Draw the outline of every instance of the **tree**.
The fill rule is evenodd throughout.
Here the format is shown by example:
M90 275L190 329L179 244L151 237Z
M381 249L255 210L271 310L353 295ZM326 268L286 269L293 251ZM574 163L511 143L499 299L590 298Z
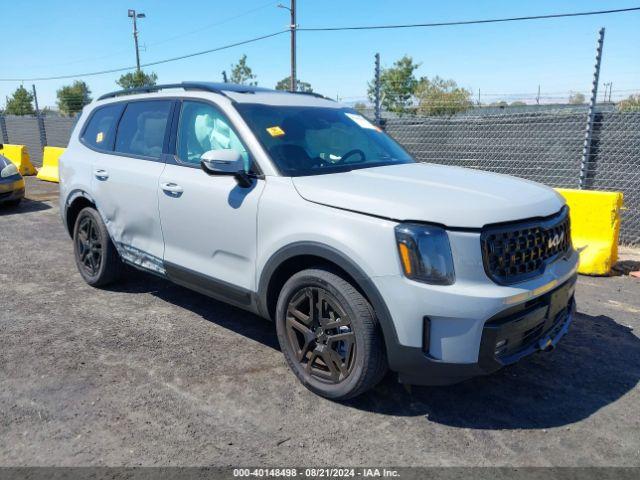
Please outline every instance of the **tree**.
M5 113L9 115L31 115L35 113L33 103L34 97L28 90L21 85L14 92L11 97L7 100L5 108Z
M278 82L275 87L276 90L288 91L290 87L291 79L292 77L288 76ZM313 92L312 86L307 82L302 81L296 78L296 86L297 91L304 92Z
M515 106L518 107L522 106L526 106L527 104L525 102L521 101L514 101L509 105L513 107Z
M356 110L360 113L363 113L367 108L366 104L363 102L356 102L353 107Z
M248 66L246 61L248 57L244 53L236 65L231 65L232 68L230 78L231 83L246 85L256 86L258 81L252 81L257 77L253 74L252 69Z
M569 97L569 104L576 105L580 105L584 104L586 99L585 95L579 92L575 92L577 93L571 93Z
M640 95L630 95L627 99L620 101L617 105L617 109L622 112L640 112Z
M58 108L63 115L72 116L81 111L84 106L91 102L92 98L90 96L91 92L85 81L75 80L72 85L67 85L57 90L57 102Z
M122 75L116 82L118 85L124 89L136 88L148 86L152 86L156 85L157 80L157 76L154 72L147 74L141 70L136 70L136 71L127 73Z
M446 80L436 76L431 79L424 77L421 78L417 87L415 95L418 100L418 113L425 115L449 115L468 110L472 105L471 98L472 94L469 90L459 87L453 79Z
M380 90L382 107L386 110L400 114L413 110L412 107L414 94L419 82L414 74L415 70L421 65L413 62L412 57L405 55L390 68L382 69L380 75ZM368 86L368 97L373 103L375 100L375 78Z

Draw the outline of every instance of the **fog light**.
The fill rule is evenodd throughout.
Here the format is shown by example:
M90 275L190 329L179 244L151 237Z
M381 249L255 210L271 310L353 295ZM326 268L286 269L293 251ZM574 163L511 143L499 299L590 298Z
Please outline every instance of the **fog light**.
M494 354L497 356L504 352L506 350L506 346L508 342L506 339L496 342Z

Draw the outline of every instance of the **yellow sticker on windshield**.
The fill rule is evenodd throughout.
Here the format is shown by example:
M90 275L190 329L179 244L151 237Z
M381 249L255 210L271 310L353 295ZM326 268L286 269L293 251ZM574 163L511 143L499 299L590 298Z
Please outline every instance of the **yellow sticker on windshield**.
M102 132L98 132L96 136L96 143L101 143L104 139L104 133Z
M277 137L285 135L284 129L283 131L282 128L278 126L274 126L266 129L269 134L273 137Z

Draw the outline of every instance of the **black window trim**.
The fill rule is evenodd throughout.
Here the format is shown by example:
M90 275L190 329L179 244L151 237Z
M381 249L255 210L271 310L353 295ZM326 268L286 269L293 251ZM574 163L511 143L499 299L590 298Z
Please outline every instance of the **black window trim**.
M181 97L176 99L174 115L172 119L168 149L166 157L167 163L179 166L198 169L201 169L200 164L195 164L181 160L178 156L177 151L177 138L178 128L182 114L182 105L185 101L206 104L212 107L233 129L248 153L251 167L248 175L252 178L263 179L264 175L259 163L251 151L247 146L249 143L243 135L238 127L218 105L212 101L197 97Z
M172 123L176 105L177 97L151 97L153 98L135 99L131 99L108 103L97 107L92 111L89 117L83 126L79 139L82 144L91 150L104 154L130 158L161 163L166 163L165 159L167 151L165 151L169 143L168 139L171 132ZM163 150L160 157L153 157L122 152L115 151L115 144L120 124L128 105L132 103L147 102L150 101L166 101L171 103L163 140ZM84 136L90 122L94 115L100 110L113 105L124 105L117 121L113 143L110 150L100 149L96 148L85 141Z

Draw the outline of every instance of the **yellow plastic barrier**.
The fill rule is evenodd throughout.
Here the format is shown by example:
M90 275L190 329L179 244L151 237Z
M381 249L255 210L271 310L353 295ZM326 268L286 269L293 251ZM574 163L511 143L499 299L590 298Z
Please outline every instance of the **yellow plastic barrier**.
M616 263L618 254L618 241L620 225L620 212L623 202L623 194L619 192L591 191L586 190L556 189L565 199L570 208L571 232L574 247L580 252L579 273L591 275L605 275L609 273L612 267Z
M32 175L36 175L36 170L30 161L27 147L24 145L4 144L2 149L0 149L0 154L6 157L13 162L23 176Z
M38 171L37 178L42 180L59 183L59 158L62 153L64 153L65 149L60 147L53 147L47 146L44 148L43 159L43 166Z

